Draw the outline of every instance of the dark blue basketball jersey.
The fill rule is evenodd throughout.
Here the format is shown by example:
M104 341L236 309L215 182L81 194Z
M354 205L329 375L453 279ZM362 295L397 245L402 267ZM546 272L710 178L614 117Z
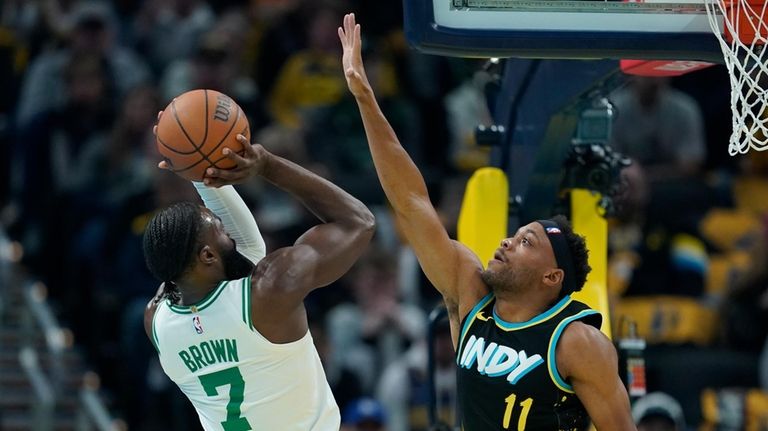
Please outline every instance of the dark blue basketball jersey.
M459 403L464 431L514 430L521 431L586 430L590 423L586 410L576 396L571 385L560 376L556 363L556 345L563 331L570 322L581 321L599 328L602 321L601 314L567 295L546 311L526 322L512 323L503 321L495 312L495 297L490 293L481 300L463 320L457 354Z

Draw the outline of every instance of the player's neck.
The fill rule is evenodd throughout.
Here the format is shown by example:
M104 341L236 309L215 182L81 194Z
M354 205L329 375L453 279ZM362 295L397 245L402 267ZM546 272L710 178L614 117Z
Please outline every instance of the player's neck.
M495 310L496 314L502 319L507 322L514 323L526 322L544 312L552 306L552 302L550 298L537 294L527 293L523 295L508 294L496 297Z
M177 284L181 297L179 305L187 306L196 304L206 297L209 293L217 287L219 283L208 280L192 280L188 279L177 283Z

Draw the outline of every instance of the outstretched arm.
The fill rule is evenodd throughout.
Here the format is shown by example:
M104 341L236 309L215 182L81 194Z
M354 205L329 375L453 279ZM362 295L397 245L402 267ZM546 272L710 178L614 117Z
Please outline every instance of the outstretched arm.
M487 291L479 276L482 266L478 259L468 248L450 239L430 200L425 182L419 170L400 143L392 128L380 109L366 75L361 56L361 30L352 13L344 17L343 27L338 30L343 49L343 67L349 89L355 97L360 111L376 170L383 189L394 210L395 215L429 280L441 292L452 315L452 322L466 314L469 310Z
M374 230L374 217L364 204L332 183L289 161L269 153L259 145L250 146L242 135L237 135L245 150L243 158L229 150L227 156L234 161L237 167L232 170L209 169L206 182L215 187L243 180L251 175L256 174L294 196L322 222L302 235L293 246L280 249L269 254L256 266L252 286L253 301L251 309L253 322L260 332L273 342L290 342L306 334L307 327L306 315L303 305L303 298L313 289L328 285L346 273L368 245Z

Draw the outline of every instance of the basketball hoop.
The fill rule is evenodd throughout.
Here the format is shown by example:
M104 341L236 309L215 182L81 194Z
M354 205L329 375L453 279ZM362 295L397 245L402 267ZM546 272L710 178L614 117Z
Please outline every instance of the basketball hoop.
M730 77L731 89L732 129L729 146L729 155L744 154L750 150L763 151L768 149L768 94L766 90L768 83L768 68L765 45L768 41L768 24L764 18L768 18L766 14L766 0L705 0L709 22L722 50Z

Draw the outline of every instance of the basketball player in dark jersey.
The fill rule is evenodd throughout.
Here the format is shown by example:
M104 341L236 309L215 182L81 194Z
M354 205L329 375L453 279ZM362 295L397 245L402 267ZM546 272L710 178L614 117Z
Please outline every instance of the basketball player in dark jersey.
M634 430L627 393L618 375L617 354L611 342L599 329L601 318L597 312L570 298L570 293L581 289L588 271L587 252L583 239L574 233L564 218L534 222L520 228L513 237L504 239L485 271L476 254L463 245L450 239L430 201L423 177L398 140L376 101L362 63L360 28L353 15L346 15L339 33L343 48L343 66L349 89L357 101L380 182L393 208L397 220L431 283L440 291L448 308L453 339L457 352L459 407L465 431L511 430L580 430L588 428L590 420L601 431Z

